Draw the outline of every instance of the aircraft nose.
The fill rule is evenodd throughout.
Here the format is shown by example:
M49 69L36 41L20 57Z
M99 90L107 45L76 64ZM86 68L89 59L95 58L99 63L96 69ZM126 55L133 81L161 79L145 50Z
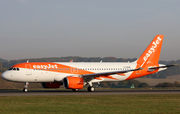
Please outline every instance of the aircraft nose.
M5 79L5 73L4 71L1 75L2 78Z
M1 75L1 76L4 80L4 71Z
M11 81L18 81L17 75L16 77L11 71L6 71L2 73L1 76L4 80Z
M1 75L2 78L6 80L8 80L8 76L9 77L7 73L7 70L5 73L4 71Z

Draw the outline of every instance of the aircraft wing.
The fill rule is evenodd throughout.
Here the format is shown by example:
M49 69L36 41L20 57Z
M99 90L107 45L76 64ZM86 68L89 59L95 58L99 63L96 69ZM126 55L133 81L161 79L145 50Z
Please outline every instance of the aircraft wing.
M88 78L90 80L95 77L103 76L107 76L115 74L120 74L121 75L125 73L139 70L140 70L144 69L140 67L137 69L127 70L121 71L107 72L100 73L88 74L82 75L82 76L87 82Z

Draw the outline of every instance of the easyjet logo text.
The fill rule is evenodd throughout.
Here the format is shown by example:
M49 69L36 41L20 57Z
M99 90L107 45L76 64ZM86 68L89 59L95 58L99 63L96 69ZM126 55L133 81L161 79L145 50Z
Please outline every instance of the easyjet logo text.
M36 68L39 69L50 69L53 68L51 69L58 68L57 65L53 65L49 64L47 65L33 65L33 68L36 69Z
M162 38L161 40L160 35L155 42L154 40L153 44L152 42L152 47L151 47L143 58L145 62L151 55L153 54L151 53L153 53L157 50L155 50L160 42L161 42Z

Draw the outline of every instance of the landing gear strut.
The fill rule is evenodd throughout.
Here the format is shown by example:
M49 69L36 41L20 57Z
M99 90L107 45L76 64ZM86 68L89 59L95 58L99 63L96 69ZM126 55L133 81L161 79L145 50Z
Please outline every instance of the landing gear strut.
M30 83L26 82L24 87L23 92L27 92L29 90L27 89L29 84Z

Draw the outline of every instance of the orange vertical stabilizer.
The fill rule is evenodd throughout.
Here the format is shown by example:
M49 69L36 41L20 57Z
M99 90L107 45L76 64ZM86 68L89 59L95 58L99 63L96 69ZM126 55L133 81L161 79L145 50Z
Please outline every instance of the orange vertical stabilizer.
M163 41L164 35L156 35L155 37L149 45L145 50L137 61L137 64L142 67L142 68L148 64L158 64L161 50L162 45Z

